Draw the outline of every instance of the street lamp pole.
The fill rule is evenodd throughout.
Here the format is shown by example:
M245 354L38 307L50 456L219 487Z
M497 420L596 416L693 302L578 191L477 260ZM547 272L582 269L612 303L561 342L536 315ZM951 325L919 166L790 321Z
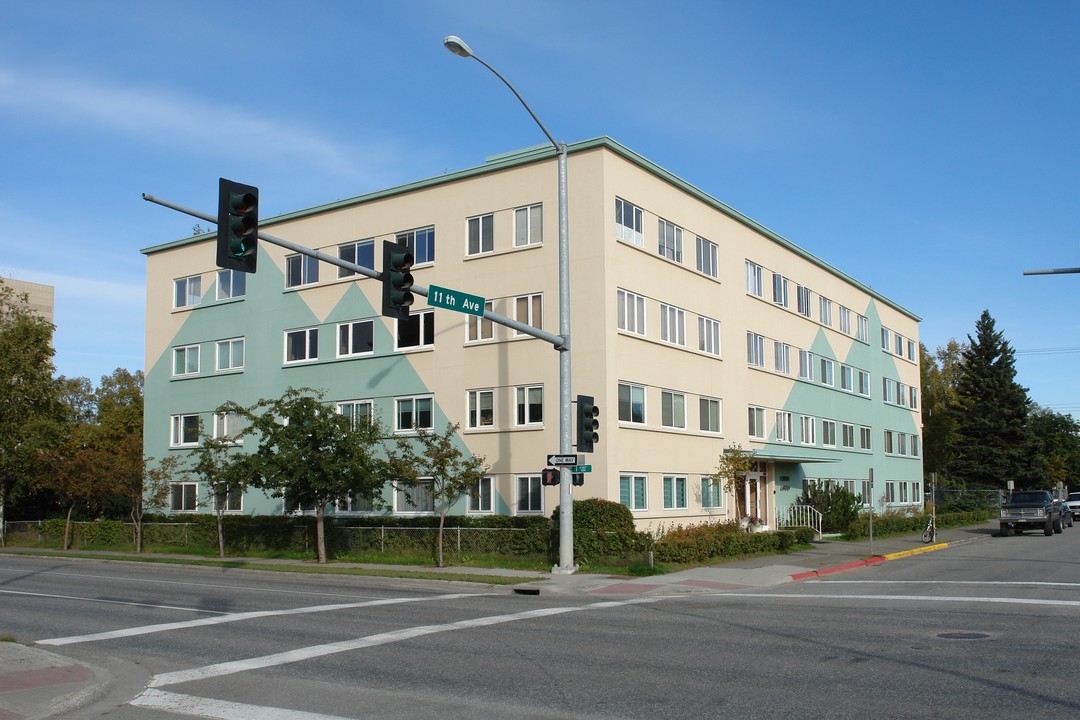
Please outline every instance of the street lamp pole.
M559 354L559 405L560 429L559 454L566 455L572 452L572 421L570 331L569 252L567 206L568 202L567 179L567 146L557 141L510 82L492 66L474 54L467 44L457 36L450 35L444 39L444 46L458 56L474 59L498 77L514 94L543 132L556 151L558 167L558 255L559 333L563 342L555 346ZM569 468L560 465L560 491L559 564L551 569L554 574L571 574L577 569L573 562L573 509L571 491L571 474Z

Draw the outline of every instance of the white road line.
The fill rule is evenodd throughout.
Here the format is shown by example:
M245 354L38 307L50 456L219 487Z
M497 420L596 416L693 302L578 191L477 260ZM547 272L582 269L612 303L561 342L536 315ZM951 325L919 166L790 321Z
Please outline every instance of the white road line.
M147 689L128 704L135 706L214 720L350 720L343 717L270 707L244 704L192 696L151 689Z
M223 615L228 613L196 608L153 604L128 601L112 600L97 598L40 593L5 590L0 590L0 594L18 595L36 597L71 600L76 600L82 602L91 602L163 609L202 613L218 614Z
M1010 586L1068 587L1080 589L1080 583L1062 582L1028 581L972 581L922 580L828 580L819 579L805 581L801 584L863 584L867 585L884 584L920 584L961 585Z
M604 609L635 604L658 602L661 598L655 597L639 597L622 601L608 601L579 606L544 608L517 613L482 617L439 625L418 626L334 643L312 646L265 656L221 663L186 670L160 674L153 677L149 684L151 688L160 687L282 665L344 652L398 642L437 633L474 628L586 610Z
M714 597L741 598L769 598L795 600L837 599L842 600L877 600L931 602L956 602L1002 604L1037 605L1072 607L1080 607L1080 601L1066 600L1053 600L1018 598L947 596L893 595L839 594L791 594L769 593L715 593Z
M57 646L136 636L179 629L213 625L259 618L326 612L376 606L436 600L447 600L476 597L491 594L467 593L460 593L426 597L406 598L391 598L353 603L303 607L283 610L246 612L188 621L183 621L122 629L85 635L38 640L35 644Z

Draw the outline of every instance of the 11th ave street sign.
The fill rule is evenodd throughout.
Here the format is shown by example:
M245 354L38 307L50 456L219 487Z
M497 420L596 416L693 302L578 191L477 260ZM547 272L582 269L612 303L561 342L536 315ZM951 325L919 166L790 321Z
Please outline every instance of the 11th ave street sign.
M482 297L442 287L431 285L428 289L427 301L430 306L442 308L473 315L484 316L485 299Z

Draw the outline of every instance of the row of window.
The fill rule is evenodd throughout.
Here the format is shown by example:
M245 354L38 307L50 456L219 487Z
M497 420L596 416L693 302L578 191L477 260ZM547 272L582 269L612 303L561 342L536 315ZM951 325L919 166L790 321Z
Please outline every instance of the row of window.
M838 330L843 334L851 336L864 343L869 343L869 325L868 318L841 305L837 305L830 299L822 295L818 295L816 322L827 327L834 327L834 318ZM748 259L745 261L746 279L746 293L761 299L765 299L764 268L759 264ZM776 306L791 310L789 289L790 281L780 273L772 272L772 301ZM810 320L815 319L813 293L809 288L800 284L795 284L795 312ZM855 320L854 326L852 322L853 316Z
M646 393L646 386L621 381L618 385L618 417L620 423L643 426L647 424ZM687 393L662 388L660 393L661 403L661 428L686 429L688 425L687 416L688 410ZM698 399L698 428L703 432L721 434L722 403L720 399L701 395Z
M886 504L918 504L922 502L921 482L917 481L901 481L885 480L885 491L882 497ZM842 486L848 491L861 497L863 507L869 507L871 503L871 485L869 480L837 479L822 478L820 482ZM817 479L807 478L808 483L818 481Z
M641 511L648 510L648 476L644 474L620 474L619 479L620 502L633 511ZM688 491L690 487L690 477L683 475L663 475L661 479L662 489L662 506L664 510L688 510L690 506ZM693 503L703 511L723 511L725 494L721 483L714 482L710 476L701 475L693 488L696 492Z
M797 377L801 380L818 383L868 397L870 396L870 372L828 358L817 356L809 350L797 349L798 355ZM749 365L762 369L766 368L766 337L752 331L747 331L747 361ZM773 344L773 371L779 374L788 375L792 373L791 359L793 346L774 339Z
M174 294L173 307L177 309L198 306L202 300L202 279L200 275L174 279ZM246 295L246 279L247 273L226 269L217 271L216 296L218 301L240 298Z
M615 198L615 223L617 239L640 248L645 248L645 238L643 229L644 213L641 208L621 198ZM676 263L684 264L683 228L663 218L658 218L657 231L657 254ZM704 275L714 278L718 277L718 248L716 244L700 236L695 236L696 270Z
M619 288L617 292L617 321L619 330L641 336L647 336L647 297ZM683 347L687 347L686 310L663 303L658 303L659 311L658 321L660 341ZM697 347L699 351L717 356L721 355L720 334L720 322L704 316L698 316L697 329Z
M883 350L898 357L905 358L912 362L917 362L917 346L915 341L909 338L906 338L899 333L883 326L881 329L881 342Z
M866 426L829 419L822 419L809 415L800 415L784 410L775 410L772 417L775 443L796 443L794 432L796 427L794 420L798 417L799 443L803 445L866 451L872 451L872 429ZM917 458L920 453L919 435L889 430L884 430L884 453ZM748 406L748 434L753 439L764 441L769 439L768 411L763 406Z

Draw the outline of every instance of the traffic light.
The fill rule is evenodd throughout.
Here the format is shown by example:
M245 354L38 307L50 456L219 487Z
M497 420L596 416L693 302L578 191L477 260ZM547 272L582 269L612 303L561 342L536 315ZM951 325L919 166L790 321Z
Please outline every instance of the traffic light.
M403 320L409 318L409 307L413 302L414 297L411 291L414 280L410 271L413 263L413 256L406 247L391 241L383 241L383 261L381 278L382 284L382 315Z
M217 267L252 273L256 272L258 224L258 188L220 178L219 183L218 216L217 223Z
M598 432L600 425L598 418L600 413L599 408L595 405L593 396L577 395L577 452L593 452L593 445L601 440Z
M556 468L545 468L542 472L541 478L542 480L542 485L547 486L557 486L560 482L560 471Z

